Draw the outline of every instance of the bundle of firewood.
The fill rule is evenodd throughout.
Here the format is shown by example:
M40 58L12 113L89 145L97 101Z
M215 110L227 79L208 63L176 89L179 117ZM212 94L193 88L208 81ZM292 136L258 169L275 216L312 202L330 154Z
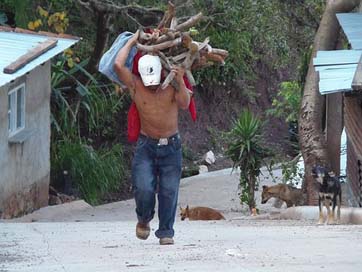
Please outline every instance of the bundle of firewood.
M229 55L226 50L212 48L209 42L209 37L202 42L192 40L192 27L196 25L203 17L202 13L193 16L186 21L179 24L175 14L175 6L169 2L168 9L165 13L163 18L156 29L152 29L151 33L146 33L141 29L137 47L138 49L145 52L156 54L160 57L163 67L168 74L162 85L163 89L171 84L177 88L177 83L173 79L175 75L171 70L174 65L184 67L186 75L192 86L196 85L194 78L192 74L192 70L209 66L215 63L224 64L225 58Z

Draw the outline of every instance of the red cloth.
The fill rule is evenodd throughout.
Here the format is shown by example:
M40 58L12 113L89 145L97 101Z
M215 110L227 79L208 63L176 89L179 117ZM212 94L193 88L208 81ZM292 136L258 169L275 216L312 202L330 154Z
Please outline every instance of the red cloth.
M140 132L140 127L141 129L139 114L135 103L133 101L128 112L128 141L132 142L136 142L138 139ZM137 53L134 58L132 70L132 73L139 76L138 67L138 62L141 56L142 56L141 52L137 52ZM196 108L195 104L194 97L191 97L190 103L189 106L189 111L191 115L192 120L195 121L197 116L196 112ZM184 78L185 85L189 90L193 91L193 88L185 75Z

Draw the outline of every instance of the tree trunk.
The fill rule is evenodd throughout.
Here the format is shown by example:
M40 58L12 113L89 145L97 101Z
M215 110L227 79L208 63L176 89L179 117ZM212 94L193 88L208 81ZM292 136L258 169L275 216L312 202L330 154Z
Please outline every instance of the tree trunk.
M317 202L317 194L314 186L314 182L311 174L311 170L314 165L320 164L329 166L329 162L326 148L326 144L322 126L325 106L324 108L325 99L319 94L318 85L319 78L313 66L313 60L318 50L331 50L335 49L339 34L339 24L335 14L341 12L348 12L354 9L360 4L361 0L329 0L314 40L313 49L305 84L299 119L299 132L300 146L305 165L305 177L303 185L303 189L307 196L307 201L308 205L315 205Z
M251 175L249 177L249 204L248 202L250 212L252 212L253 208L255 208L255 177Z
M108 42L110 30L110 26L111 14L106 12L98 11L97 13L96 11L97 23L97 31L95 48L94 49L88 64L87 67L88 72L92 74L98 71L97 67L106 47Z

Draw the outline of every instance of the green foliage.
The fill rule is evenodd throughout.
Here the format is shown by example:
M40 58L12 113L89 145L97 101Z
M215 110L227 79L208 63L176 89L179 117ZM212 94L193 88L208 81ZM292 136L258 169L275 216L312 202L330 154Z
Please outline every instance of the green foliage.
M313 50L313 47L311 46L308 48L303 52L300 65L298 66L299 80L299 81L301 92L303 92L305 83L305 80L307 75L312 54Z
M27 10L30 5L30 1L28 0L13 0L15 9L15 19L17 27L26 28L28 21L28 14Z
M219 150L224 151L224 146L226 145L226 141L222 134L222 132L218 129L214 127L210 126L209 125L206 129L209 135L209 143L207 144L211 145L208 147L211 148L213 150Z
M13 12L15 15L15 19L16 25L17 27L26 28L30 11L29 7L31 6L30 1L31 0L2 0L0 3L0 10L2 9L9 12Z
M288 18L283 17L274 1L261 1L247 0L243 1L232 0L228 1L195 1L195 10L202 10L207 17L206 22L200 28L204 30L200 32L205 36L209 36L213 47L227 49L229 53L224 69L221 70L216 67L201 71L201 77L206 78L223 83L234 79L240 76L247 79L252 79L254 75L254 63L262 58L267 59L271 66L283 64L288 59L290 50L287 40L288 24L287 25Z
M72 69L67 68L67 60L64 56L53 64L52 75L52 132L51 153L52 175L56 180L64 170L68 170L79 191L86 200L93 204L97 204L102 195L119 187L125 176L125 172L122 149L120 145L111 145L111 147L93 147L94 141L98 136L110 140L115 136L115 132L111 129L116 121L114 116L121 106L121 101L106 86L101 84L83 68L88 62L84 61L79 64L75 63ZM79 78L85 78L86 82L82 83Z
M267 111L268 113L274 116L283 118L287 122L297 122L299 113L300 105L302 97L302 93L300 84L295 81L287 81L280 84L280 89L277 94L277 98L274 98L272 104L273 108Z
M229 83L238 78L248 81L244 83L252 85L260 68L259 63L265 65L271 70L285 68L294 63L294 56L299 55L301 50L308 48L318 25L325 1L319 0L296 1L264 0L245 0L241 1L233 0L224 1L218 0L194 0L192 10L202 11L206 18L204 22L197 26L200 34L199 40L209 36L211 45L216 48L222 48L229 51L229 55L226 59L225 66L221 68L216 66L201 70L197 74L197 82L209 82L213 84L217 83L221 86Z
M186 145L184 143L182 146L182 156L184 160L193 161L194 161L198 158L197 157L194 151Z
M67 70L67 58L61 57L52 67L52 79L53 101L58 110L55 112L57 116L53 118L55 127L58 133L65 135L71 135L75 138L79 137L79 131L85 129L89 135L111 138L115 137L114 132L108 129L116 126L115 125L116 120L114 116L122 107L122 100L113 91L108 88L113 85L106 85L102 84L93 76L86 71L83 67L87 64L87 60L80 63L75 63L72 69ZM85 75L89 80L85 85L78 80L77 73ZM77 92L77 98L70 101L67 96L71 95L73 89ZM63 86L66 80L68 85Z
M251 65L248 65L256 58L252 50L251 33L245 32L217 31L217 29L212 27L207 32L212 42L212 46L216 48L225 48L229 51L229 56L224 66L214 65L206 69L201 70L196 73L198 81L204 81L207 77L207 79L220 84L224 84L233 80L239 76L245 77L249 79L253 79L253 73ZM225 41L230 41L226 47Z
M301 154L297 155L294 159L290 161L284 162L281 165L283 179L282 179L284 184L285 183L293 186L297 185L298 181L303 180L304 173L303 169L300 169L298 165L298 161L301 157Z
M73 6L75 1L71 0L45 0L46 4L54 11L59 11L70 10ZM42 2L44 2L43 0Z
M76 142L70 139L65 139L57 142L52 149L52 168L54 172L58 172L59 169L68 170L72 178L72 181L76 184L77 188L86 201L93 205L98 204L100 199L103 195L105 193L118 188L124 178L125 169L121 166L125 164L123 160L123 153L121 145L113 145L111 149L103 148L96 150L91 146L84 143L82 141Z
M239 185L241 190L240 197L241 204L248 204L250 210L255 207L254 190L257 186L257 179L260 174L260 169L266 157L270 155L269 150L262 146L261 137L262 124L259 118L254 116L249 110L244 110L236 121L234 121L234 127L225 135L228 143L228 147L226 151L227 156L233 161L233 168L240 168L240 181Z

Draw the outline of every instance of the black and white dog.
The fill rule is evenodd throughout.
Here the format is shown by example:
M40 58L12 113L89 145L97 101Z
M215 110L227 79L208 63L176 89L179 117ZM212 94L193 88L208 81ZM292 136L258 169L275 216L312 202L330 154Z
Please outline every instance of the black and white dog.
M335 209L338 205L337 214L337 223L341 222L340 221L340 209L342 200L341 197L342 192L340 183L339 178L335 176L333 172L329 171L325 167L317 165L312 170L312 174L316 181L319 186L319 220L318 224L324 224L324 219L322 210L323 204L327 209L328 215L327 224L335 224ZM330 209L332 205L332 210Z

